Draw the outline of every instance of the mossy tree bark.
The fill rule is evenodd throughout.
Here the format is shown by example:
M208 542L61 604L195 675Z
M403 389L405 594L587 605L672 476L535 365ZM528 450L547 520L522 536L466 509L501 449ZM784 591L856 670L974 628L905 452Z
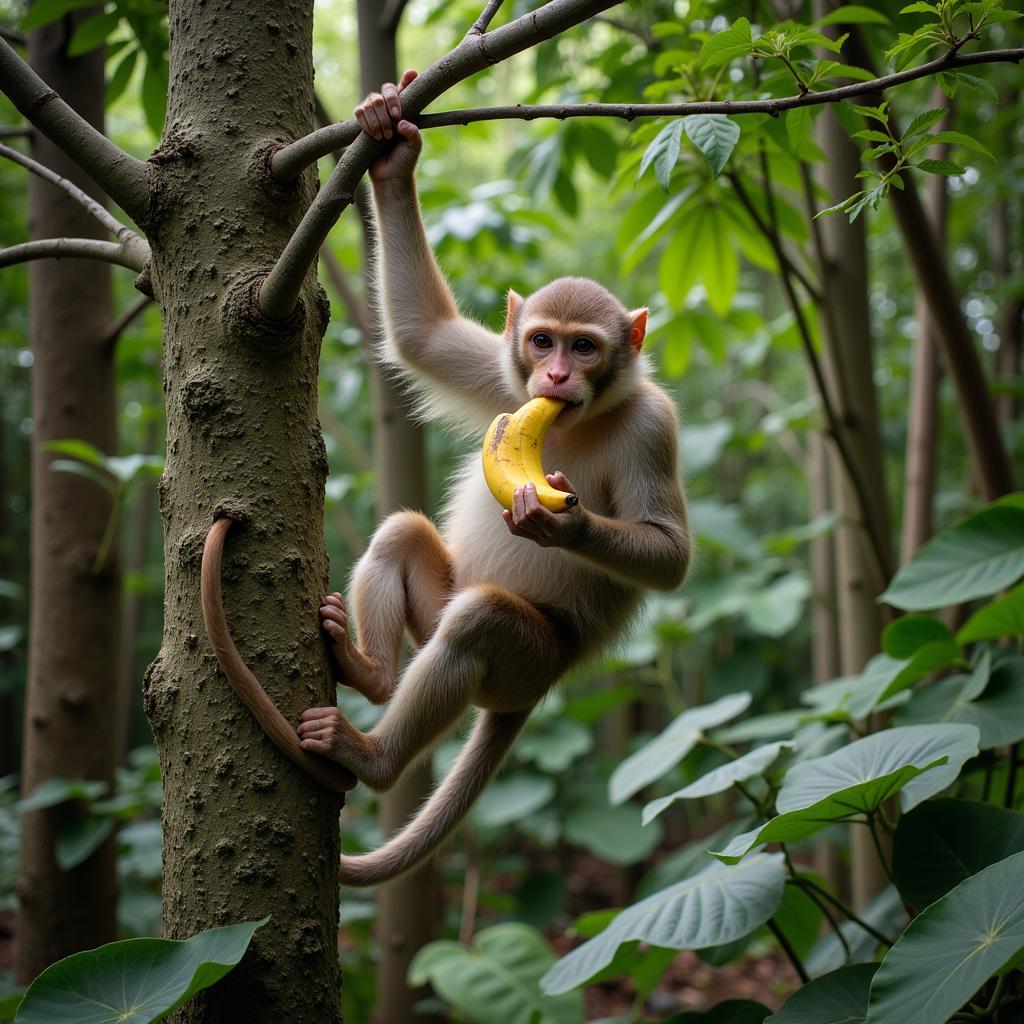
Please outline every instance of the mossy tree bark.
M101 262L41 260L30 265L30 335L32 350L32 509L30 643L22 768L22 792L27 794L47 779L58 777L113 781L117 757L117 664L120 576L115 548L100 567L95 564L112 508L110 494L91 480L51 468L54 455L44 449L45 442L71 438L84 439L110 455L117 451L114 359L106 340L111 314L110 266ZM58 958L116 939L116 844L112 837L82 864L66 872L57 865L55 845L62 826L83 812L81 806L66 804L25 814L23 820L16 964L17 979L25 984ZM28 48L31 65L93 125L103 128L104 50L72 60L65 51L76 25L96 11L86 10L29 33ZM81 205L33 174L28 182L31 237L105 237L102 229ZM32 141L32 157L101 198L91 180L53 144L36 133Z
M312 0L174 0L169 4L170 76L168 115L162 143L151 159L151 203L144 224L153 249L152 279L164 320L164 381L167 415L167 466L160 488L166 567L165 624L161 650L147 672L144 703L160 751L164 788L164 934L179 939L208 927L270 916L239 969L174 1015L177 1024L259 1024L289 1020L326 1024L339 1020L337 941L339 800L302 773L271 745L221 674L205 634L200 605L200 563L203 541L216 513L225 512L240 520L229 536L224 564L224 601L228 623L241 653L285 716L296 721L302 708L335 700L316 610L329 578L323 532L323 497L327 463L316 412L317 367L328 307L312 272L307 277L296 316L280 325L267 324L252 310L252 286L272 266L316 190L312 170L289 189L273 185L265 168L268 146L302 136L313 128Z

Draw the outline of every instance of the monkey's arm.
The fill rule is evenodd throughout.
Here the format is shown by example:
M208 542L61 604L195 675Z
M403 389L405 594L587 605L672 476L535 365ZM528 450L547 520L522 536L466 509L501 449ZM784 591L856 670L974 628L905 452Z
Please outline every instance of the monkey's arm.
M476 419L487 422L510 401L502 369L503 340L479 324L459 315L454 297L436 261L424 231L414 183L411 178L394 178L373 183L380 246L378 280L387 334L384 358L407 371L413 384L425 376L430 386L425 411L465 421L467 399L475 407Z

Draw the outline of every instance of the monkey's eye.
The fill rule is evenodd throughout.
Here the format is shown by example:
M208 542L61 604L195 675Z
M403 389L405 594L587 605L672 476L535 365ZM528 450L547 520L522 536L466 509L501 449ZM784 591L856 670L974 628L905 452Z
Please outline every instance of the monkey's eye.
M588 354L596 350L596 345L592 339L586 336L577 338L574 342L572 347L575 352L582 354Z
M544 332L537 332L532 336L531 341L536 347L543 349L548 349L552 347L553 343L551 336Z

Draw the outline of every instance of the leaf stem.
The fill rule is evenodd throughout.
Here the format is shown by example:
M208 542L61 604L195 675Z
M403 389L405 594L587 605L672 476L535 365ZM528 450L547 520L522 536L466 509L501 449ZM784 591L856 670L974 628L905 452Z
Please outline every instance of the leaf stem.
M789 940L773 918L767 921L768 928L770 929L803 983L807 984L810 980L810 976Z

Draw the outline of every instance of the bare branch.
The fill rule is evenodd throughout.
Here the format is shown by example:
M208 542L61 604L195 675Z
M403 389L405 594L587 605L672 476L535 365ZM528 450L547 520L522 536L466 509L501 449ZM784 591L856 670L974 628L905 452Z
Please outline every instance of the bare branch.
M144 247L148 257L148 245L132 230L117 219L99 202L68 179L56 173L37 161L5 145L0 144L0 157L8 159L24 167L32 173L56 186L81 205L107 230L113 234L126 246L139 245Z
M614 5L614 0L551 0L544 6L485 35L469 35L454 49L428 67L403 91L403 110L414 119L424 107L457 83L484 69L574 26ZM273 320L284 320L293 312L305 277L332 226L353 200L357 184L373 161L389 144L362 133L349 148L329 179L310 206L260 290L259 307L264 316Z
M0 250L0 268L43 258L80 258L104 261L142 273L145 263L119 243L87 238L53 238L22 243Z
M409 0L387 0L381 13L378 24L381 30L385 32L394 32L397 28L405 8Z
M123 151L77 113L40 79L24 60L4 41L0 38L0 88L24 117L94 178L103 189L136 220L142 220L147 210L149 199L149 166Z
M1024 47L945 56L915 68L863 82L857 82L827 90L771 99L744 101L708 101L650 104L623 104L589 103L542 105L517 105L471 108L407 117L423 129L469 124L482 121L516 119L529 121L544 118L565 119L575 117L611 117L632 121L641 117L672 116L682 117L697 114L765 114L777 116L790 109L834 103L882 91L944 71L987 63L1018 63L1024 60ZM361 133L357 121L350 119L320 129L281 149L273 158L273 174L281 180L291 180L313 161L351 144Z
M104 337L104 346L113 347L123 333L141 314L153 300L149 295L141 295L118 317L111 323Z
M0 138L17 138L22 137L27 138L31 137L33 133L33 129L28 126L9 126L5 125L0 127Z
M476 21L471 27L468 34L477 35L483 35L487 30L491 22L498 12L502 5L503 0L489 0L481 14Z

